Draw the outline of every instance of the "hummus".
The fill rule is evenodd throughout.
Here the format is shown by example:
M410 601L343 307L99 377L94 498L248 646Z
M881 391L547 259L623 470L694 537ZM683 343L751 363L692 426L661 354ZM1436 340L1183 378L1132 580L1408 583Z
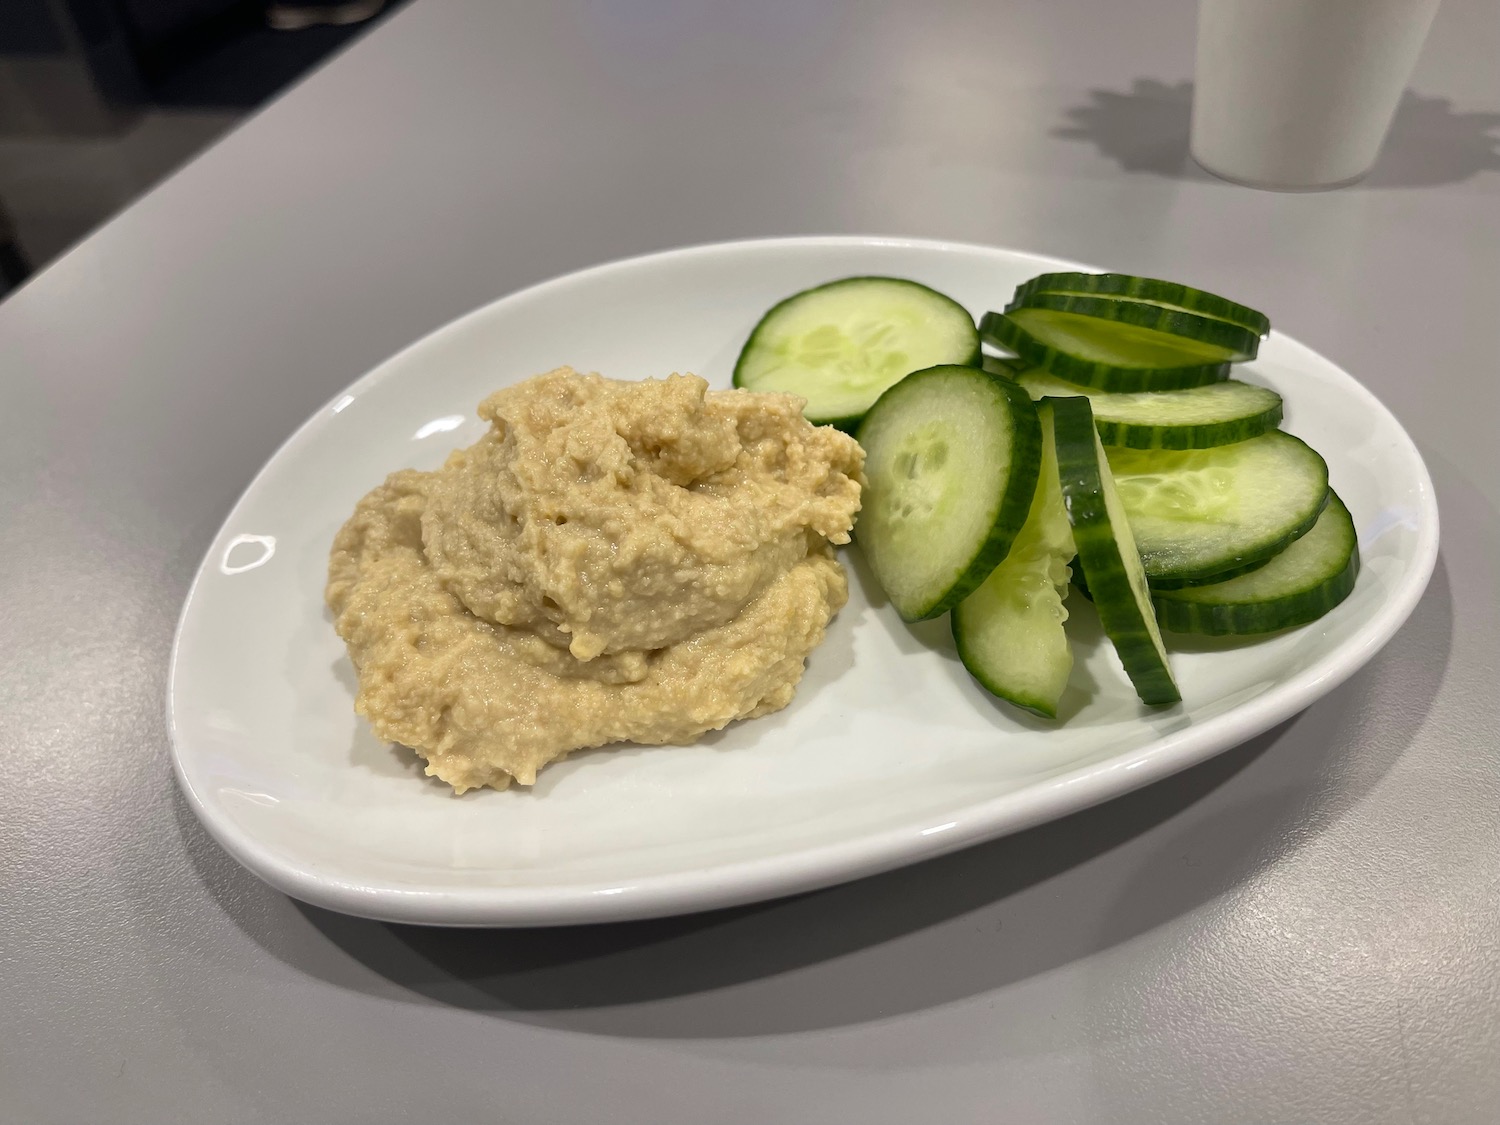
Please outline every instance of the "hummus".
M359 677L357 708L379 736L412 747L454 790L533 782L539 768L571 751L615 742L686 743L733 721L777 711L791 700L808 656L847 597L846 579L831 545L846 543L859 505L863 452L849 435L804 421L801 400L791 395L710 390L696 375L623 383L564 367L492 394L478 409L492 430L434 472L398 471L361 500L332 545L326 598Z

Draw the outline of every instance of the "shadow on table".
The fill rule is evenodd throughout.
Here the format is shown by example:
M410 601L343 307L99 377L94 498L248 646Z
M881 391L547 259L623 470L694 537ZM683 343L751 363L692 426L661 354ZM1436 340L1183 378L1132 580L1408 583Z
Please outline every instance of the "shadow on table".
M1188 154L1193 83L1185 81L1172 85L1153 78L1136 79L1128 92L1091 90L1089 102L1064 111L1071 122L1052 131L1053 136L1090 142L1124 169L1190 180L1216 180ZM1353 189L1432 186L1466 180L1483 171L1500 171L1500 112L1455 112L1449 98L1427 97L1407 89L1399 105L1386 144L1372 172Z
M1093 809L923 864L781 901L676 918L606 925L512 930L457 930L371 922L286 900L223 857L183 806L178 813L187 847L206 886L238 924L275 957L335 984L379 995L491 1013L507 1019L591 1033L635 1037L731 1037L844 1026L964 1000L1108 950L1231 892L1338 818L1383 777L1419 731L1427 710L1382 706L1382 699L1434 699L1446 668L1452 637L1452 598L1442 561L1398 644L1327 698L1286 724L1189 770ZM309 928L327 941L308 941Z

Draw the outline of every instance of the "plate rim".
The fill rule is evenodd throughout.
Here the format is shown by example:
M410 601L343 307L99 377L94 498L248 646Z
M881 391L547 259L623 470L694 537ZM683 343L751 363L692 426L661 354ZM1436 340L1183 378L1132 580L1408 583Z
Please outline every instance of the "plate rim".
M1216 716L1155 738L1123 758L1080 766L967 808L939 830L889 827L824 844L701 868L646 876L633 885L425 888L357 882L318 873L265 846L196 789L188 771L177 721L178 671L185 628L220 541L269 470L323 417L331 404L380 378L382 372L442 335L460 332L500 304L532 297L583 279L654 263L751 249L877 247L1033 257L1086 272L1104 272L1101 267L1013 247L905 236L825 234L765 237L700 243L619 258L553 276L494 298L432 329L371 367L314 410L273 451L238 496L214 534L195 572L175 625L164 701L173 772L191 810L213 839L244 867L278 890L319 907L382 921L435 925L508 927L625 921L710 910L815 890L920 862L1036 826L1121 796L1212 758L1299 713L1362 669L1405 623L1427 589L1440 549L1440 516L1431 476L1420 450L1393 412L1355 376L1297 338L1272 332L1336 371L1397 429L1415 461L1419 519L1410 568L1377 609L1349 638L1285 682Z

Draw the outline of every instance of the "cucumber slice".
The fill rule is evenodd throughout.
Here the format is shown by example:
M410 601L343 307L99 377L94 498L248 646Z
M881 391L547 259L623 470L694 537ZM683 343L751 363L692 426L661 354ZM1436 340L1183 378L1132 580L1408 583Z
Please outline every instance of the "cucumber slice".
M1223 320L1140 301L1087 295L1038 292L1015 298L1005 311L1011 314L1022 309L1049 310L1053 312L1073 314L1156 332L1222 350L1231 363L1255 358L1260 338L1257 333Z
M1100 620L1141 700L1151 706L1179 702L1181 697L1170 669L1141 562L1086 398L1069 397L1043 400L1051 406L1062 497L1066 505L1079 558Z
M989 312L981 319L980 330L985 341L1011 350L1029 364L1044 367L1057 376L1083 386L1113 392L1161 391L1198 386L1227 378L1231 352L1148 329L1066 312L1043 309L1018 309L1008 314Z
M1003 357L986 354L981 357L980 366L986 371L1009 378L1013 379L1028 368L1025 363L1014 357Z
M1282 397L1270 389L1232 380L1171 392L1111 393L1075 386L1037 367L1015 377L1034 399L1050 396L1084 395L1089 398L1101 440L1105 445L1144 449L1195 449L1235 443L1277 428L1283 413Z
M1312 527L1328 498L1328 476L1325 460L1299 439L1276 429L1260 436L1231 445L1188 451L1110 449L1107 456L1147 574L1156 585L1215 582L1225 573L1275 556Z
M1355 528L1349 512L1336 495L1330 492L1328 503L1311 530L1253 573L1214 584L1155 594L1155 603L1161 627L1175 632L1214 635L1251 635L1277 631L1313 622L1345 599L1355 586L1360 565Z
M1042 274L1018 287L1014 296L1019 300L1033 293L1071 293L1136 300L1216 318L1245 328L1263 337L1270 330L1269 318L1258 311L1214 294L1172 282L1117 273L1096 274L1073 272Z
M1152 579L1148 574L1148 584L1154 595L1160 591L1184 590L1195 586L1210 585L1256 571L1267 565L1272 559L1265 559L1203 579L1188 581L1165 579ZM1087 599L1092 601L1081 566L1075 560L1072 566L1072 585Z
M1073 658L1063 626L1068 614L1064 605L1070 574L1068 563L1075 553L1071 527L1062 501L1049 408L1041 405L1038 409L1041 437L1040 469L1030 513L1005 557L974 592L953 608L951 625L958 653L967 670L992 694L1047 718L1056 718L1058 703L1070 676Z
M791 392L807 399L804 415L814 423L853 428L886 389L913 371L943 364L978 364L981 346L969 311L948 297L915 281L886 277L853 277L825 284L790 296L767 311L750 335L739 356L733 376L734 386L752 390Z
M1253 572L1267 565L1275 555L1204 576L1194 576L1186 578L1166 576L1151 577L1148 573L1148 581L1153 591L1168 591L1213 584Z
M1024 391L1011 380L976 367L944 365L911 374L886 391L868 413L855 436L866 451L864 503L854 532L885 592L900 615L910 621L938 616L968 596L1005 556L1029 513L1037 480L1041 440L1035 407Z

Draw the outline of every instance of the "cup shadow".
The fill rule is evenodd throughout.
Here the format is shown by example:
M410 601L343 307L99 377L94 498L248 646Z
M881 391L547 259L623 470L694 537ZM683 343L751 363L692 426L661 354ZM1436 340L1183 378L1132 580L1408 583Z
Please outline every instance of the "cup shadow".
M1092 89L1087 103L1064 110L1069 123L1051 130L1052 136L1091 143L1123 169L1185 180L1220 182L1191 159L1189 144L1193 83L1184 81L1172 84L1151 78L1138 78L1126 92ZM1482 172L1500 170L1500 111L1457 112L1448 97L1427 97L1408 88L1398 106L1389 135L1373 170L1352 189L1427 187L1464 181Z

